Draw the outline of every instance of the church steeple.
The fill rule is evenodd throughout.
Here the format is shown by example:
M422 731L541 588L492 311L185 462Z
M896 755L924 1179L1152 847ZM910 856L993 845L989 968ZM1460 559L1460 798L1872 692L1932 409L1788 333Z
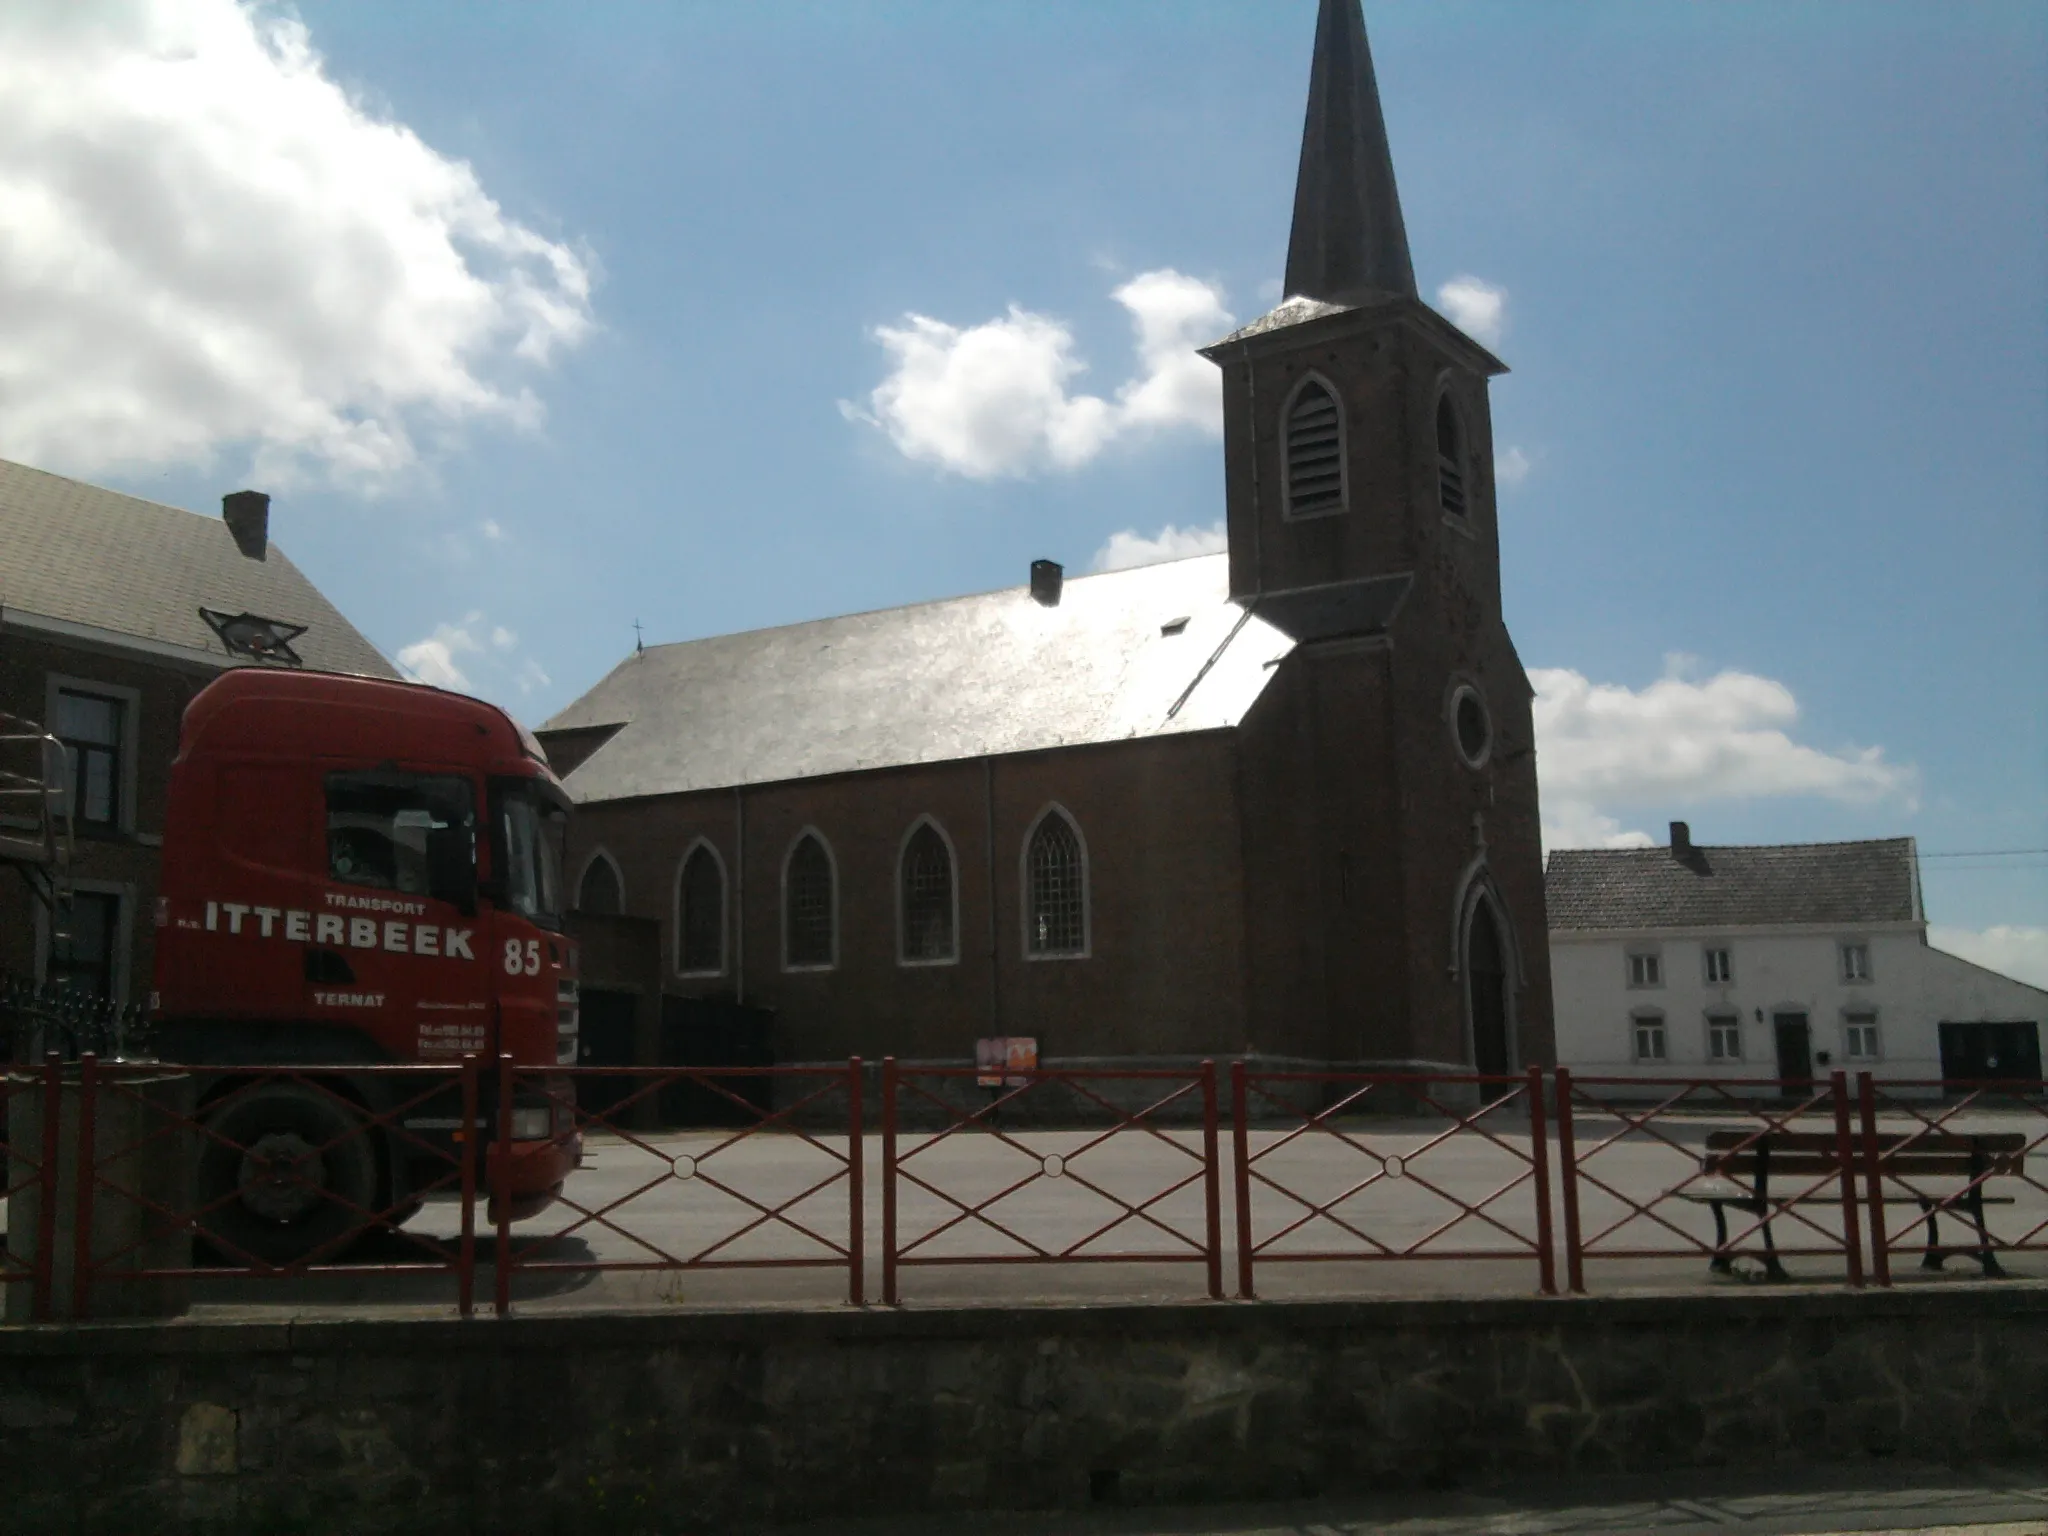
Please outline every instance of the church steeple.
M1285 278L1285 294L1351 305L1376 295L1418 297L1359 0L1321 0Z

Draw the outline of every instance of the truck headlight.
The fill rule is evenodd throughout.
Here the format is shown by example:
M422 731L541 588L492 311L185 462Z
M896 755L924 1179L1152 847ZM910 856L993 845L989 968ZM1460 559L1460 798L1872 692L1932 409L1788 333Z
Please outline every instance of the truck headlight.
M553 1112L550 1104L514 1106L511 1119L511 1139L525 1141L548 1139L552 1133Z

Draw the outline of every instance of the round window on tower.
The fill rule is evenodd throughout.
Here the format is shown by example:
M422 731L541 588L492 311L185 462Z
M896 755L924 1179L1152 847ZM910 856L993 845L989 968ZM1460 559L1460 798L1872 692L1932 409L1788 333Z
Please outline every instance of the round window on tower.
M1486 763L1491 748L1491 722L1483 699L1475 687L1461 684L1454 692L1451 701L1450 720L1455 744L1460 756L1468 766L1477 769Z

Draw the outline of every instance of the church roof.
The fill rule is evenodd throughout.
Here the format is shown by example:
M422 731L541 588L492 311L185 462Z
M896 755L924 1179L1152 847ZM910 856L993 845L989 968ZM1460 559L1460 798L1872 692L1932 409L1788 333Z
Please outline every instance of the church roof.
M272 543L261 560L244 556L222 519L156 503L0 459L0 616L13 623L222 666L237 662L201 614L202 607L229 616L245 613L306 628L289 643L309 668L395 679L397 671Z
M1270 623L1229 601L1227 556L1218 554L1067 580L1057 606L1043 606L1021 588L649 648L624 660L593 689L540 727L542 734L619 728L565 778L572 796L585 803L1229 728L1241 721L1295 641L1278 623L1305 637L1330 605L1299 598ZM1346 627L1384 627L1405 588L1405 576L1351 595Z
M1318 19L1284 287L1285 294L1348 304L1374 293L1418 296L1387 137L1359 0L1322 0Z
M1670 847L1552 850L1545 864L1546 903L1551 931L1658 929L1701 930L1807 924L1850 925L1920 921L1914 839L1894 839L1794 845L1691 846L1676 853Z

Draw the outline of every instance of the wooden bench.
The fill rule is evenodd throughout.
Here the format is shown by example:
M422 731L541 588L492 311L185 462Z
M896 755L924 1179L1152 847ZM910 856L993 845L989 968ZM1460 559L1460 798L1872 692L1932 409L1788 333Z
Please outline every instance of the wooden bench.
M1932 1132L1878 1135L1876 1144L1883 1155L1880 1200L1885 1204L1917 1205L1927 1218L1927 1233L1921 1268L1939 1271L1948 1256L1966 1253L1976 1259L1986 1277L2002 1276L1985 1223L1984 1206L2014 1203L2012 1199L1985 1193L1989 1178L2020 1175L2027 1141L2023 1133L1965 1134ZM1841 1152L1835 1132L1721 1130L1709 1134L1700 1167L1710 1183L1696 1184L1680 1192L1683 1199L1712 1207L1717 1237L1710 1271L1732 1273L1725 1212L1728 1207L1764 1217L1762 1232L1767 1278L1788 1279L1775 1250L1769 1214L1787 1205L1840 1205ZM1942 1248L1936 1218L1942 1201L1915 1188L1893 1187L1894 1180L1931 1178L1964 1181L1959 1207L1974 1221L1978 1242L1973 1248ZM1859 1136L1850 1144L1858 1204L1868 1202L1861 1166L1865 1143ZM1789 1199L1774 1199L1769 1191L1772 1178L1802 1180L1807 1190Z

